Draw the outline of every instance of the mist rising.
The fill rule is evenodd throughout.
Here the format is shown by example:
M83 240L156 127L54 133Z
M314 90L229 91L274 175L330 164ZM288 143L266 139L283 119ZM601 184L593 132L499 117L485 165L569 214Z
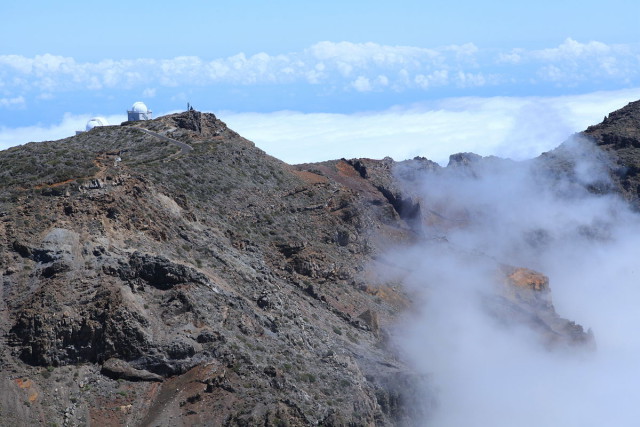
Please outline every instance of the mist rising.
M396 172L407 193L420 200L423 239L411 247L388 252L385 259L400 268L382 273L386 279L403 281L412 294L415 309L396 327L396 343L429 380L424 400L437 402L425 426L636 426L640 410L634 397L640 380L640 337L636 332L640 324L637 249L640 245L640 220L612 190L608 176L609 160L591 142L575 137L550 154L524 163L469 155L453 156L448 168L416 168L416 162L401 163ZM534 269L548 276L551 290L549 297L558 314L594 331L595 345L549 345L530 321L504 321L488 304L500 280L496 272L504 265Z

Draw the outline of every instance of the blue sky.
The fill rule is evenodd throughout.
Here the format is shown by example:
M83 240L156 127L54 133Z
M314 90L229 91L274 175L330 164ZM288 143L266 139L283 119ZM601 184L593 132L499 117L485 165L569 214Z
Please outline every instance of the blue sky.
M196 1L180 4L173 2L138 3L112 2L108 3L25 1L0 6L0 148L35 140L62 138L96 114L119 121L133 101L145 101L157 115L184 109L188 101L200 110L213 112L269 152L291 162L317 160L328 155L343 157L339 152L326 151L327 141L342 140L341 127L349 127L350 145L340 147L356 155L373 157L387 148L397 157L414 153L434 157L433 146L451 148L451 152L467 147L456 134L448 137L437 129L460 129L461 116L489 110L502 117L502 138L514 137L513 125L527 123L526 111L541 113L565 124L546 135L547 146L559 143L553 139L582 129L608 112L640 97L640 41L638 37L640 3L616 0L604 4L591 1L486 2L364 1L337 2L241 1L224 3ZM292 144L279 143L274 127L293 140L296 130L269 121L286 119L288 113L307 135L302 155L291 151ZM411 146L400 152L392 131L400 110L415 120L404 127L418 127L410 143L405 131L396 135ZM531 155L535 150L522 146L522 150L492 152L496 146L511 146L524 141L487 141L485 154ZM478 140L495 138L496 129L478 130L472 137ZM384 140L370 138L372 133L388 135ZM385 127L371 133L372 122ZM483 144L473 144L477 151L483 151ZM333 139L327 129L336 129ZM499 103L504 110L492 110Z

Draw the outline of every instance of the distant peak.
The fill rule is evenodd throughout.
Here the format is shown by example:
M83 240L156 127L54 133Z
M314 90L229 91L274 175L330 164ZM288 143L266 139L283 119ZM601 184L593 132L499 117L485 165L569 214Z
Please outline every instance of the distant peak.
M179 131L188 132L192 137L199 138L209 138L217 136L224 132L229 130L224 122L220 120L212 113L204 113L191 108L186 111L162 116L152 120L132 122L125 122L125 125L140 127L161 133Z

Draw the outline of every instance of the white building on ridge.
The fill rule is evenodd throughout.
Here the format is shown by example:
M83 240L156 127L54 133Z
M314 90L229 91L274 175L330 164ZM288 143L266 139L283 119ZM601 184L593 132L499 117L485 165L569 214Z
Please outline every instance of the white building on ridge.
M102 126L108 126L109 124L107 120L103 117L93 117L86 123L85 130L83 131L76 131L76 135L89 131L95 127Z
M133 121L150 120L152 117L152 111L148 109L146 105L142 102L135 102L130 110L127 111L128 115L128 121Z

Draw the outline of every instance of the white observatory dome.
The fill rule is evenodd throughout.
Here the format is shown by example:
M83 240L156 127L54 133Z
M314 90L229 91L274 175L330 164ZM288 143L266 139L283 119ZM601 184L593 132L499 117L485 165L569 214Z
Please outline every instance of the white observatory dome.
M141 113L145 114L149 112L147 106L142 102L135 102L132 107L132 111L136 113Z
M108 122L105 118L101 117L94 117L89 120L86 125L86 131L89 131L95 127L100 126L109 126Z

